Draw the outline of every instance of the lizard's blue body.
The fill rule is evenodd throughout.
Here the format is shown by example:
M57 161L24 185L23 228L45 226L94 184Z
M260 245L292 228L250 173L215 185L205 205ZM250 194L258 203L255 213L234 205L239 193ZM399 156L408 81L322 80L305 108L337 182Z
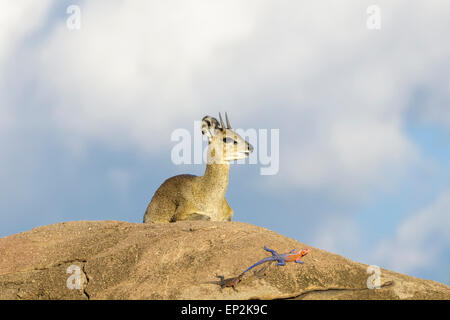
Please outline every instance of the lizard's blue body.
M282 266L286 265L286 261L287 262L295 261L297 263L304 263L303 261L299 260L301 257L309 251L309 249L300 252L296 254L295 249L290 252L291 253L284 254L280 254L275 251L264 246L264 249L272 254L272 256L263 259L254 264L241 273L243 274L246 273L246 272L255 267L266 262L277 261L277 266Z

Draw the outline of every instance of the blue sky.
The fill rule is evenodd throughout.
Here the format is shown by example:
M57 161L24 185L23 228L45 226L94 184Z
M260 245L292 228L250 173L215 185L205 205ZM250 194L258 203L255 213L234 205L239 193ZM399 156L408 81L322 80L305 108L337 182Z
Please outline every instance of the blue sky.
M260 176L260 165L232 165L227 199L235 213L234 220L262 226L311 245L341 254L355 260L446 283L450 281L450 50L446 35L450 29L450 5L445 2L401 1L252 1L149 1L141 4L121 1L0 1L0 149L0 237L52 223L79 220L118 220L141 222L144 211L155 190L166 178L179 173L203 174L204 165L174 165L169 157L172 149L171 133L178 128L193 129L193 124L207 114L217 116L219 111L227 111L235 128L280 129L280 171L274 176ZM68 30L66 7L75 3L81 8L81 30ZM367 7L374 4L381 8L381 30L366 29Z

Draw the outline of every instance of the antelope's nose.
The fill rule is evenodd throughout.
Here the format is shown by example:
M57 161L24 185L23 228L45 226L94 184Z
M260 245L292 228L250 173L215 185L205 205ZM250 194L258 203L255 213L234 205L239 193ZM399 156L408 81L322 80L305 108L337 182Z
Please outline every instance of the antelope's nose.
M249 153L252 153L254 149L252 145L248 143L248 149Z

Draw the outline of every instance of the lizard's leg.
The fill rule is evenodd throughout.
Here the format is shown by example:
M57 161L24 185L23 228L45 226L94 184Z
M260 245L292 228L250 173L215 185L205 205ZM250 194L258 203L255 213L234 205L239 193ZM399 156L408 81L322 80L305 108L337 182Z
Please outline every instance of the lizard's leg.
M304 264L304 261L298 260L300 259L295 260L296 263Z
M232 286L233 290L237 292L238 290L237 291L236 286L241 282L243 275L243 273L233 279L233 281Z
M266 275L265 272L267 269L269 265L268 263L262 267L258 270L256 270L253 272L254 276L258 277L256 278L261 278Z
M264 250L268 251L269 252L273 255L278 255L278 253L274 250L270 249L265 246L264 245Z
M285 260L279 260L277 264L275 265L280 266L285 266L286 264Z
M225 287L225 281L224 281L225 279L223 275L216 275L216 277L220 279L218 285L220 286L221 290Z
M290 251L290 254L294 254L296 250L294 249Z

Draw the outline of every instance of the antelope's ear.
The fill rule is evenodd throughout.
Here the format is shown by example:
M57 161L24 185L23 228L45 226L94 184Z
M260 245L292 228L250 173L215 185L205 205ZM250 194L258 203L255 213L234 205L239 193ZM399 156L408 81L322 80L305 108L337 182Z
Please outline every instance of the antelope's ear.
M214 136L218 134L221 129L220 125L217 119L213 117L209 116L205 116L202 120L202 134L207 136L209 140L210 139Z

